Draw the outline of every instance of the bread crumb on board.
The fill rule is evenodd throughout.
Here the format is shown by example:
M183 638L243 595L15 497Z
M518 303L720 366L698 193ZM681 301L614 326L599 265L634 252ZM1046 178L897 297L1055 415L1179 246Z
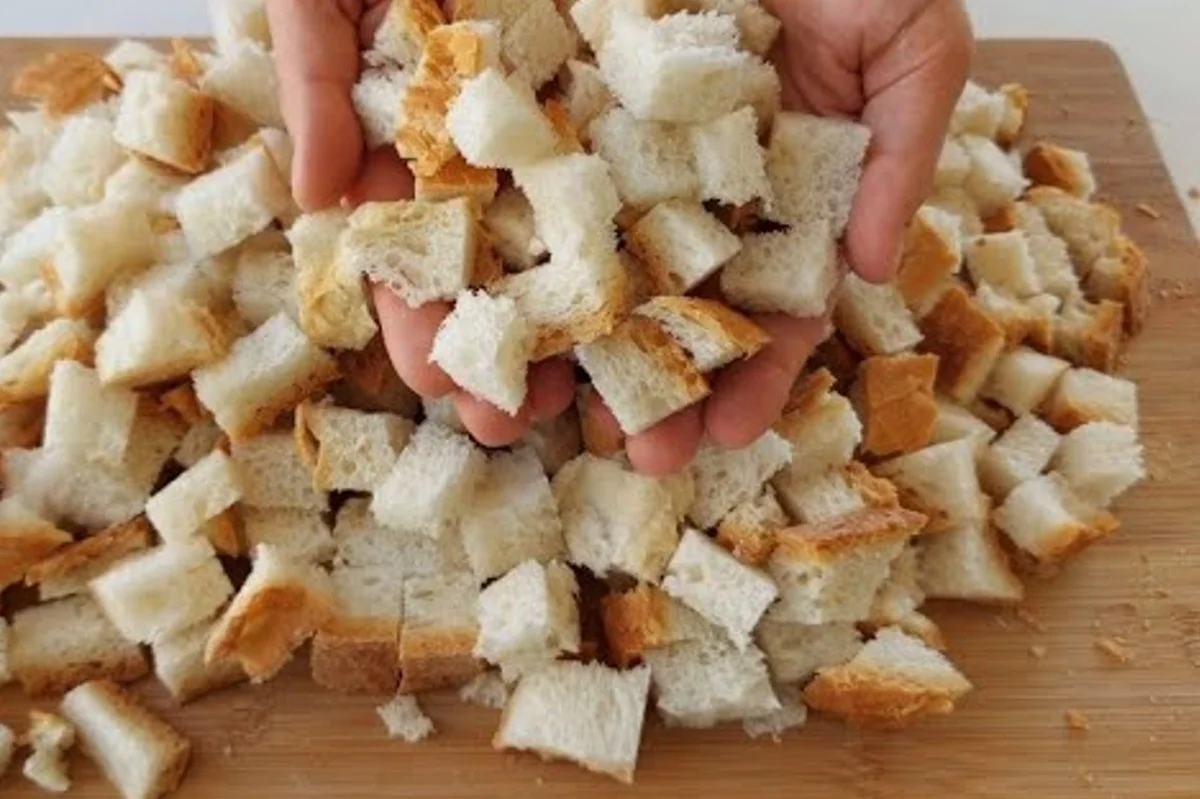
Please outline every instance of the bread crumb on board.
M1136 212L1146 217L1154 220L1158 220L1162 218L1162 213L1153 206L1147 203L1140 203L1135 206Z
M1122 638L1110 637L1099 637L1094 642L1095 648L1114 662L1123 665L1129 665L1134 661L1135 653Z
M1065 711L1065 721L1069 730L1073 731L1082 732L1090 730L1090 719L1083 711L1075 708L1070 708Z
M1040 645L1033 645L1029 647L1029 655L1036 660L1042 660L1047 656L1048 652L1047 647Z

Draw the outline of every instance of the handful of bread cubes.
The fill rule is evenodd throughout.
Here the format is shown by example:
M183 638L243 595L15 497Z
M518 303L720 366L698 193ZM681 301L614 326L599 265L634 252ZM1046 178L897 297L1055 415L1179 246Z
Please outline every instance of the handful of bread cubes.
M434 732L415 697L441 689L504 711L493 742L632 781L648 705L669 725L694 728L741 721L750 735L780 735L817 710L859 725L898 727L950 711L973 686L948 658L938 625L920 611L927 598L1010 605L1023 599L1022 576L1047 576L1119 525L1108 507L1143 476L1135 385L1114 374L1123 345L1146 314L1147 264L1112 208L1096 202L1087 155L1044 142L1016 150L1029 102L1024 88L966 86L929 197L911 223L897 280L874 286L846 273L838 250L871 136L857 123L780 110L780 77L765 58L781 27L755 0L456 0L394 0L353 93L369 146L395 146L416 175L416 199L301 215L290 194L290 160L261 0L218 0L213 52L122 42L104 57L56 52L26 67L13 86L32 106L11 114L0 152L0 412L0 587L31 586L0 621L0 678L61 706L35 714L22 737L0 724L0 769L25 745L24 775L49 791L69 787L63 755L76 739L126 799L156 798L179 785L191 744L123 687L153 673L180 704L235 684L270 681L306 644L313 681L331 690L394 697L378 710L391 735L415 742ZM390 369L364 282L386 284L410 305L453 300L430 357L468 392L510 413L523 405L529 363L565 355L631 435L706 397L711 374L768 344L754 313L817 316L832 307L834 323L774 429L741 451L706 445L687 472L659 480L631 470L617 441L568 412L506 450L486 451L464 434L449 404L418 401ZM722 301L693 296L700 284L719 285Z

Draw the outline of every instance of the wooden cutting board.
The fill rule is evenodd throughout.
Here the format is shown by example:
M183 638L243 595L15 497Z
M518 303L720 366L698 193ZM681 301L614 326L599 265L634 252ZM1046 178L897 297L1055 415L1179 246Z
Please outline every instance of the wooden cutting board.
M1020 614L973 607L937 606L931 613L944 627L953 657L977 687L955 715L900 734L861 733L819 718L780 744L748 740L738 725L705 733L669 730L653 719L647 725L635 787L627 788L564 764L544 764L532 757L492 751L488 743L499 716L443 696L424 701L439 730L436 738L416 747L386 740L370 699L337 697L316 689L299 666L266 687L237 689L177 710L150 680L136 689L195 742L195 757L178 797L509 797L731 796L742 790L758 797L795 796L907 799L997 797L1192 799L1200 795L1200 550L1196 542L1200 513L1200 300L1194 296L1200 271L1200 251L1123 68L1112 50L1091 42L984 42L976 75L988 83L1020 81L1034 92L1032 134L1090 152L1105 196L1126 214L1128 231L1152 259L1154 298L1150 324L1130 350L1128 372L1140 382L1142 420L1152 478L1121 503L1119 536L1087 552L1056 581L1034 585ZM6 86L15 67L44 50L79 43L0 41L0 81ZM90 763L75 754L76 798L116 796ZM29 703L12 688L0 692L0 720L21 729ZM1096 640L1113 635L1128 643L1134 659L1123 666L1096 649ZM1063 718L1069 708L1085 712L1092 727L1087 733L1069 732ZM30 785L11 773L0 782L2 795L35 795ZM1142 203L1154 210L1155 218L1134 209Z

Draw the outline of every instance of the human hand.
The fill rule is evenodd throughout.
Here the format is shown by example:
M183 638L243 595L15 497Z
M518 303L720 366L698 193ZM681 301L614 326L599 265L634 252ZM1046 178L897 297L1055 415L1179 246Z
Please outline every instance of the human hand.
M279 77L282 109L295 149L292 180L295 197L305 211L317 211L345 200L352 206L368 201L398 200L413 197L414 178L391 146L366 153L363 134L350 95L359 76L361 51L369 47L389 5L388 0L266 0ZM531 366L527 402L515 418L459 389L443 370L428 360L438 328L450 309L447 303L432 303L414 310L384 286L375 286L374 296L383 339L390 357L401 378L422 397L435 398L452 395L460 419L476 439L488 446L504 446L517 440L532 422L552 418L563 412L575 399L572 366L558 358Z
M861 278L873 282L889 281L898 266L905 228L928 192L953 108L966 79L973 50L972 30L961 0L764 0L764 4L783 22L783 33L774 55L784 86L785 109L859 119L873 131L872 143L843 244L846 261ZM750 445L779 419L795 378L828 329L828 318L798 319L776 314L754 318L770 335L773 341L755 357L728 367L712 379L712 394L704 404L683 410L653 428L626 441L626 451L635 468L651 474L668 474L688 465L704 436L727 449ZM601 429L617 431L616 419L594 397L586 411Z

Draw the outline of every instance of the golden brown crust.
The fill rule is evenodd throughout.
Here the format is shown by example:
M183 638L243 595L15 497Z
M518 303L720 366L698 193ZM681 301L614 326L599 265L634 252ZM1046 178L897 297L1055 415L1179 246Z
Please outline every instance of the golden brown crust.
M197 54L186 41L180 38L174 38L171 43L172 51L167 61L168 70L175 78L196 86L204 73L205 69Z
M1037 142L1030 149L1024 158L1024 170L1026 175L1035 185L1056 187L1076 196L1084 197L1089 191L1088 176L1081 173L1062 148L1047 142Z
M218 152L230 149L242 145L256 134L259 128L258 124L247 115L229 105L214 98L211 141L211 151Z
M864 424L863 448L866 453L881 457L909 453L924 448L932 437L938 413L934 395L934 384L938 370L938 356L905 353L893 356L880 356L869 358L860 365L852 396Z
M569 111L565 104L556 98L550 98L545 101L542 111L551 124L559 138L557 152L561 155L583 153L584 149L579 132L574 125Z
M1094 512L1089 518L1064 524L1038 541L1038 552L1033 557L1036 561L1038 567L1063 563L1098 541L1110 536L1119 529L1120 520L1108 511L1100 510ZM1018 564L1022 560L1018 556ZM1020 554L1027 555L1023 550Z
M626 339L634 348L650 357L664 374L670 375L676 385L674 394L688 399L689 404L707 397L711 390L706 379L696 368L692 360L679 344L656 322L645 317L631 316L611 335Z
M1019 224L1019 218L1016 205L1010 204L983 219L984 233L991 234L1010 232L1018 228Z
M191 382L186 382L168 390L159 396L158 403L159 407L176 415L186 424L193 425L207 421L212 417L199 401Z
M1024 131L1028 117L1028 112L1030 100L1028 91L1022 84L1003 84L999 90L1005 97L1009 106L1016 112L1011 120L1007 118L999 128L997 132L997 143L1006 149L1014 146Z
M462 196L470 197L482 208L493 202L499 187L498 170L476 167L469 164L460 155L456 155L450 160L441 166L435 174L423 177L418 176L415 181L415 199L437 202L453 199Z
M1006 341L1004 331L963 288L954 285L944 294L933 309L919 323L924 338L920 348L939 357L937 384L939 389L958 402L967 402L975 396L1003 351Z
M790 440L803 431L825 398L835 386L836 381L832 373L827 368L819 368L800 377L793 386L780 420L775 426L775 431Z
M716 541L738 560L746 565L757 568L765 566L775 548L777 529L751 524L740 524L735 520L725 518L718 525Z
M849 485L856 491L866 504L868 508L883 509L896 509L900 508L899 492L895 484L889 480L872 474L865 465L857 461L852 461L844 470Z
M11 83L11 92L18 97L42 102L50 115L57 117L68 115L120 92L122 85L120 78L102 58L90 53L74 51L51 52L39 59L24 66Z
M13 429L10 436L0 441L0 448L6 449L11 448L23 449L36 447L42 440L45 421L45 402L35 401L13 405L7 405L2 409L6 413L20 413L19 418L13 421Z
M761 327L742 314L717 301L695 297L675 296L660 296L650 300L638 312L653 318L676 316L703 329L714 338L722 342L723 347L737 349L740 358L751 358L770 342L770 337Z
M203 525L202 532L218 553L231 557L240 557L247 553L242 538L242 528L240 512L236 504L209 520Z
M390 17L394 17L402 30L412 43L423 47L430 33L439 26L446 24L447 20L440 4L437 0L393 0L388 13Z
M960 259L955 247L941 236L936 228L926 222L919 213L913 219L906 233L900 265L895 280L907 306L911 308L922 307L934 291L960 267Z
M84 335L72 329L70 336L57 342L56 348L46 351L21 374L10 380L0 381L0 404L5 405L44 398L48 395L50 375L56 362L60 360L74 360L90 367L94 361L95 332L89 329L88 333Z
M919 683L897 675L858 666L852 663L819 671L817 676L804 690L804 701L814 709L838 715L851 725L891 729L904 727L925 717L950 713L963 689L960 685Z
M400 680L400 663L397 633L394 625L391 635L373 636L321 631L313 639L310 659L312 679L319 685L327 689L348 694L395 694Z
M51 580L67 578L82 570L110 565L127 555L149 547L152 541L152 529L145 516L139 516L130 521L115 525L97 534L58 550L29 569L25 575L25 584L32 586Z
M73 540L70 534L60 530L48 521L38 520L29 523L18 525L9 524L0 529L0 587L19 582L29 569L61 549L71 544Z
M227 658L236 658L253 682L262 682L271 678L286 664L296 649L316 631L326 625L335 612L327 597L315 594L305 585L284 584L265 587L251 596L245 604L237 603L228 609L212 632L206 645L205 660L209 664Z
M483 670L483 663L473 655L473 649L479 630L473 626L468 628L450 629L403 629L401 636L400 646L401 684L399 690L404 695L457 687L465 684Z
M244 420L233 429L225 431L232 443L241 443L270 428L280 415L295 408L300 402L309 397L339 377L339 369L337 361L330 359L323 361L318 368L304 380L294 384L285 391L274 397L270 403L256 410L248 419Z
M331 260L324 264L309 264L296 272L296 293L299 305L299 322L309 339L318 346L334 349L354 349L356 345L364 346L374 335L378 327L367 309L367 301L361 277L344 277Z
M646 650L664 646L669 643L670 609L668 596L656 587L642 583L632 590L624 593L610 593L601 599L601 616L610 659L613 665L619 668L627 668L640 661Z
M1060 315L1053 342L1052 354L1077 365L1108 373L1116 372L1124 340L1125 309L1122 304L1108 300L1102 300L1091 308L1086 321L1080 320L1076 323L1064 324Z
M919 533L929 519L923 514L901 508L869 508L847 515L816 523L789 528L780 532L772 558L784 562L822 560L862 547L870 547L887 541L906 540Z

